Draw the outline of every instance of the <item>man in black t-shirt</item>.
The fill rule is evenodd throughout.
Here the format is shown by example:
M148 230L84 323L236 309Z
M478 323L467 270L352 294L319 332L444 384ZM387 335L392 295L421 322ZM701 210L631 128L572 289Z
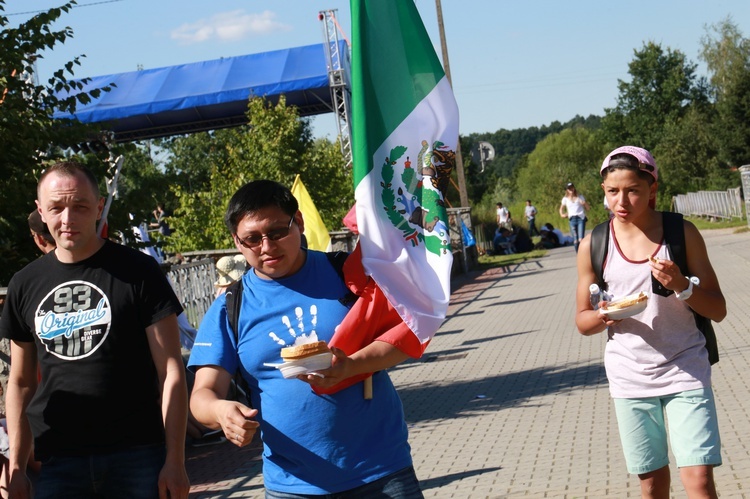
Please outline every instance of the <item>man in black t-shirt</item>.
M10 497L31 498L31 486L24 472L33 444L34 456L43 463L34 483L34 497L96 497L188 498L189 488L184 451L187 414L187 392L176 316L182 309L172 289L155 260L145 254L100 238L95 228L105 206L95 178L88 169L74 162L52 164L41 176L37 190L37 207L58 247L25 267L11 279L0 325L0 337L11 339L11 368L6 399L7 422L10 439Z

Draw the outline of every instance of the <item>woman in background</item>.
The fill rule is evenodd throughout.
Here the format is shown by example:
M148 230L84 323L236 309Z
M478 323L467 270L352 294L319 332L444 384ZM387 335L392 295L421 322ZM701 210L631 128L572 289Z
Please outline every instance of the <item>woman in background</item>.
M591 208L584 196L578 193L573 183L569 182L566 186L566 190L565 195L562 199L559 211L560 216L569 220L571 234L576 252L578 251L579 245L585 234L586 212Z

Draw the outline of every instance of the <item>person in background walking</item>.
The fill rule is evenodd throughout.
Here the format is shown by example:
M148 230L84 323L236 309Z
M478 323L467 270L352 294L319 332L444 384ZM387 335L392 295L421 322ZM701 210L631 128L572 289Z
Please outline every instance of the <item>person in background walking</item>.
M540 235L539 231L535 225L535 218L537 213L537 209L533 206L531 200L527 199L526 201L525 214L528 223L529 231L529 236L532 237L536 235Z
M497 224L499 228L505 227L512 231L512 221L510 213L508 209L504 207L502 203L498 202L496 205L496 212Z
M576 252L578 252L579 246L581 241L585 235L585 227L587 219L586 214L590 207L584 196L578 193L574 184L570 181L566 186L566 192L561 202L559 213L562 218L569 218L570 230Z

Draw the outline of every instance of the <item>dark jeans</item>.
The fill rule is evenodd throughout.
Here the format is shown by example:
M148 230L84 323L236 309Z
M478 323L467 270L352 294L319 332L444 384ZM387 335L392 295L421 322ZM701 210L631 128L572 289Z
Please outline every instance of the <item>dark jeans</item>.
M373 482L343 492L319 495L295 494L266 490L265 499L382 499L386 498L397 499L420 499L424 497L422 493L413 467L410 466Z
M535 218L530 218L532 219L528 219L529 234L530 238L536 235L540 235L540 233L536 227L535 224Z
M76 499L84 498L129 499L158 499L158 478L166 457L166 448L162 445L143 447L110 453L77 457L53 457L42 462L41 470L33 485L35 499L67 498Z

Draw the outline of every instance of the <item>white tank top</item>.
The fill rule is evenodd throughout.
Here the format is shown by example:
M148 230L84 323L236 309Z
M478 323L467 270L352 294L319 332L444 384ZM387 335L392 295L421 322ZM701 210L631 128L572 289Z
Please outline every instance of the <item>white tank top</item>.
M703 335L697 328L691 309L685 302L678 300L674 294L664 297L651 293L651 273L647 258L637 261L628 260L620 251L611 223L608 254L603 273L603 277L615 299L645 290L649 295L648 306L640 314L624 319L609 328L608 339L605 350L605 366L612 398L641 398L666 395L711 386L711 369ZM654 256L661 259L672 259L663 241Z

